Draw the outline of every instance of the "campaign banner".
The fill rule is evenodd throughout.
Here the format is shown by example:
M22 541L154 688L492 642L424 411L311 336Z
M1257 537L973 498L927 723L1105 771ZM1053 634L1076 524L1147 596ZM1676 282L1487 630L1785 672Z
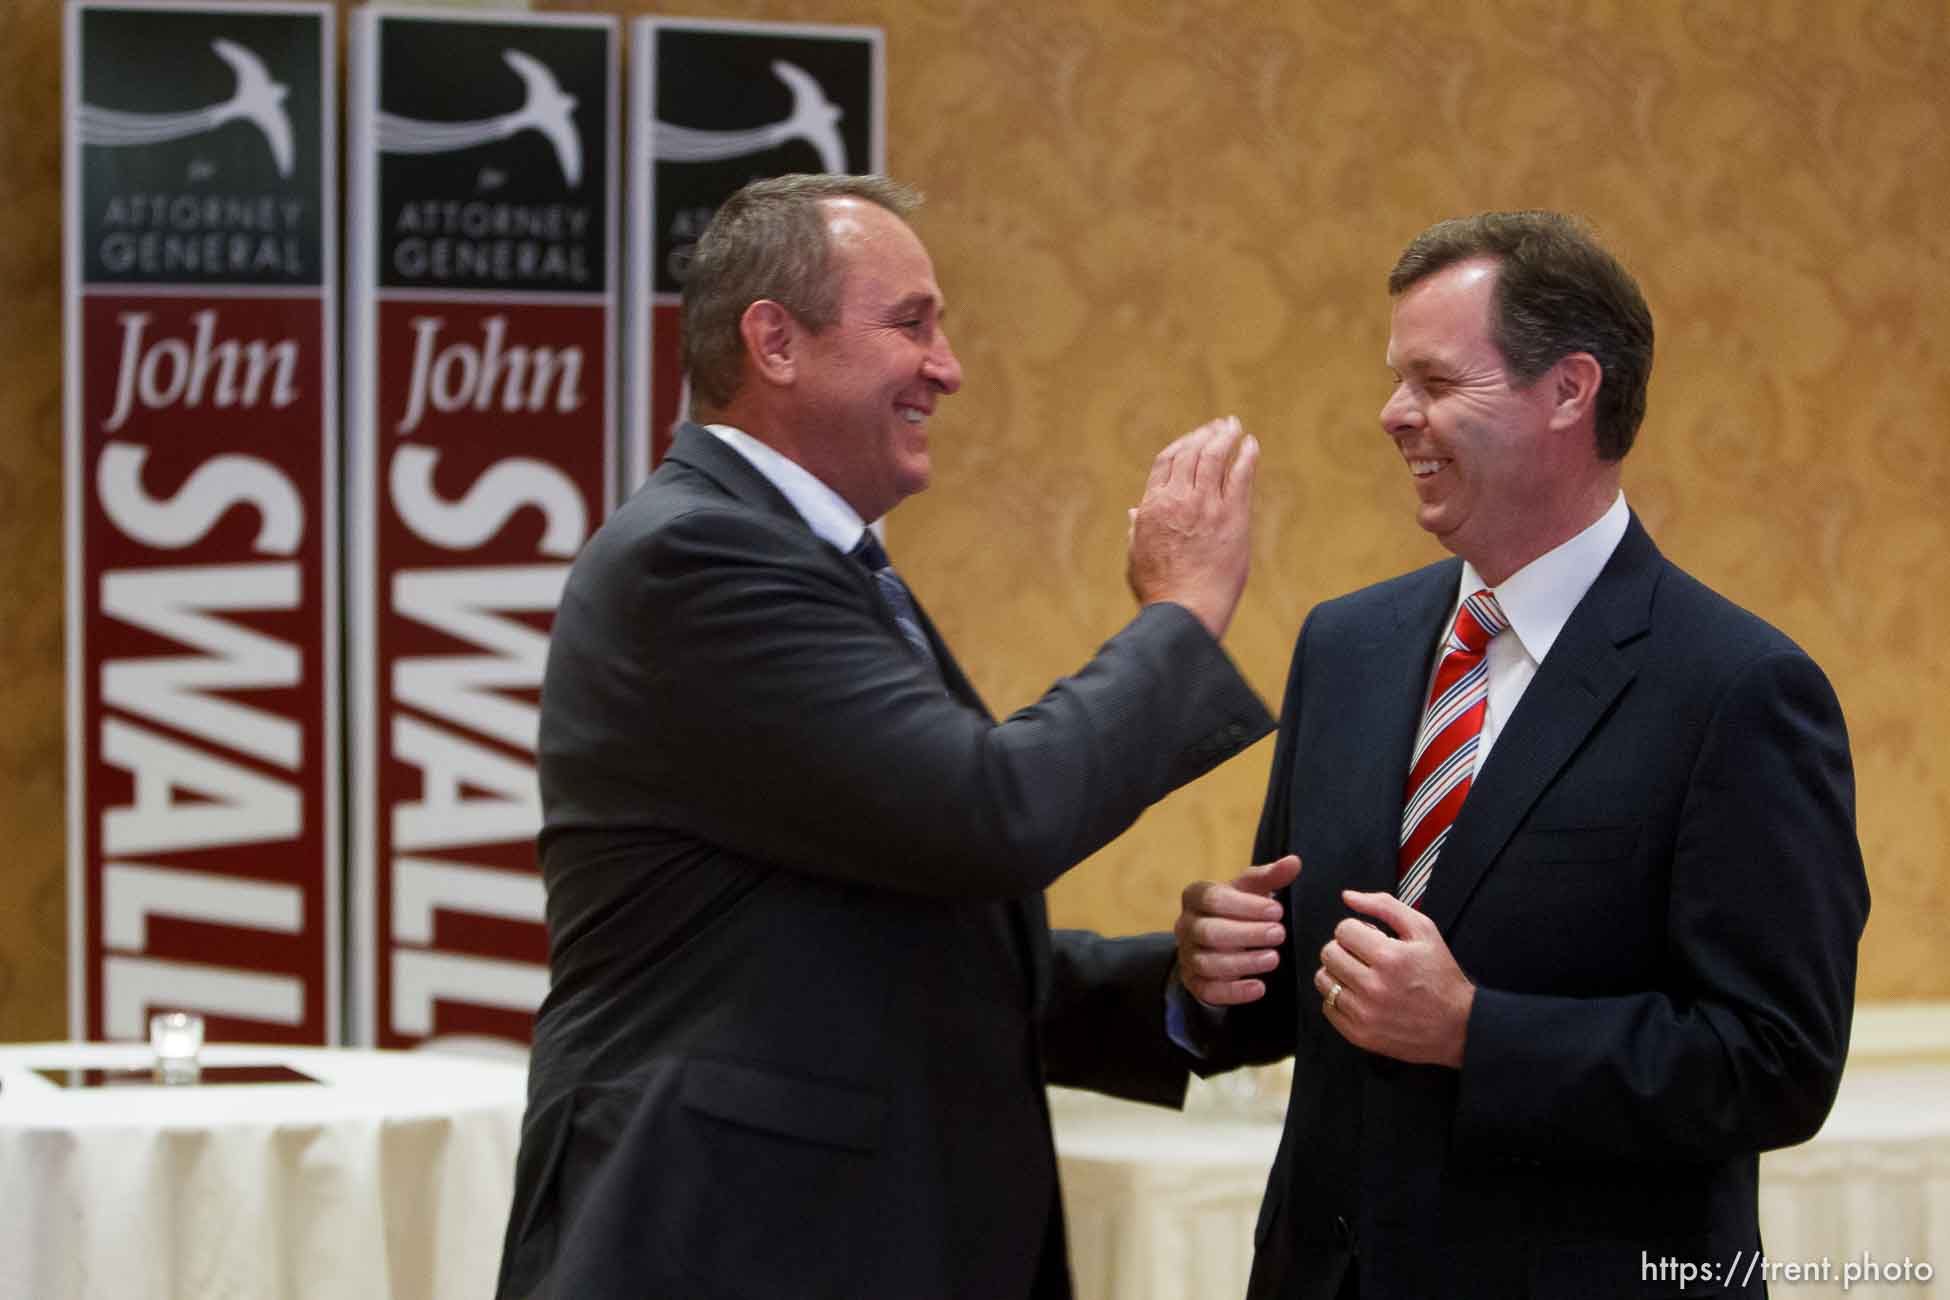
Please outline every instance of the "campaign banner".
M329 1045L340 1040L340 713L334 222L326 204L335 194L334 17L330 4L81 3L65 8L64 439L71 1034L80 1039L142 1039L156 1010L200 1012L212 1039Z
M547 980L543 895L534 849L541 814L535 767L541 681L551 621L574 555L614 502L616 20L604 17L435 13L362 9L351 15L347 143L348 584L354 1037L394 1048L459 1037L527 1041Z
M679 319L684 270L694 245L723 199L752 179L795 172L884 172L884 47L881 29L647 17L632 24L628 254L630 281L626 338L624 490L634 491L661 456L689 404L681 373Z

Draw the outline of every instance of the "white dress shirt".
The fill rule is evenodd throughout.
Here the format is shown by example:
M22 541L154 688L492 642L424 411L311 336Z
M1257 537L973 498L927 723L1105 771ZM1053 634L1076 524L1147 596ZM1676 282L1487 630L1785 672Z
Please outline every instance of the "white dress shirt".
M1627 529L1629 513L1622 490L1604 514L1586 529L1523 567L1492 590L1511 627L1491 640L1487 652L1487 708L1477 747L1472 777L1479 772L1497 738L1572 613L1609 560ZM1485 587L1474 566L1465 561L1455 602L1441 633L1444 642L1464 599ZM1423 694L1425 705L1442 657L1438 653Z
M815 534L845 554L852 552L867 527L855 510L835 491L809 471L759 439L735 427L722 424L711 424L703 426L736 452L786 497Z

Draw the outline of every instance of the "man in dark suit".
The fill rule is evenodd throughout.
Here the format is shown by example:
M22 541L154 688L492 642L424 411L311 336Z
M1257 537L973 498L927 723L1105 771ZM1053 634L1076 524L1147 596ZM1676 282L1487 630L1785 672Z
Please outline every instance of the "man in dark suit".
M1838 701L1817 666L1786 637L1665 561L1622 498L1619 467L1642 418L1652 355L1652 318L1630 276L1575 223L1550 213L1501 213L1437 224L1410 244L1391 275L1393 391L1380 418L1413 479L1419 522L1458 557L1318 606L1304 623L1294 656L1253 869L1231 883L1189 886L1179 923L1181 992L1174 992L1175 1033L1214 1069L1294 1055L1286 1128L1259 1218L1250 1297L1402 1299L1681 1295L1758 1295L1757 1153L1809 1138L1828 1114L1844 1063L1867 890L1854 827L1852 766Z
M1272 730L1272 720L1218 645L1246 575L1248 500L1257 447L1231 420L1205 426L1162 452L1131 523L1130 578L1143 610L1086 665L1006 721L995 722L864 526L929 482L928 417L961 383L930 259L905 220L912 194L881 178L800 176L753 183L726 203L697 247L684 296L686 365L703 421L682 428L661 467L579 556L556 618L543 693L539 748L552 988L538 1018L501 1295L581 1300L609 1297L1067 1297L1069 1285L1045 1078L1172 1105L1182 1098L1188 1069L1155 1014L1175 956L1168 935L1121 941L1049 930L1041 890L1161 797Z

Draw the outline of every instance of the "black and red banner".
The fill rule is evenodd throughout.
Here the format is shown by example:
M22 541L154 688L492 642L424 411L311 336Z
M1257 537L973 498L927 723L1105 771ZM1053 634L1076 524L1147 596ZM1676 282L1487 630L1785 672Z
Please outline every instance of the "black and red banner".
M549 630L571 560L614 501L616 22L604 17L447 15L362 9L352 15L348 102L348 548L354 1037L389 1047L462 1037L526 1041L547 981L543 896L534 853L540 813L535 767L539 693Z
M794 172L878 173L884 170L884 60L882 32L876 28L645 18L632 24L630 219L628 223L630 282L625 377L624 491L633 491L648 475L687 409L679 358L679 308L685 267L694 244L723 200L751 179Z
M66 8L65 432L71 1028L78 1039L141 1038L155 1009L201 1012L213 1038L321 1044L340 1038L339 720L335 319L333 31L329 4L81 3Z

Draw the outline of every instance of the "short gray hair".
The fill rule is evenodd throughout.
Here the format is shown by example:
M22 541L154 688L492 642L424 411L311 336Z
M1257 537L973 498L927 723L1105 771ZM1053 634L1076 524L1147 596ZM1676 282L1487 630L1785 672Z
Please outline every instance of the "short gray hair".
M681 325L683 362L695 395L707 407L723 407L735 397L742 382L744 345L739 323L751 303L768 299L778 303L815 334L836 320L844 285L834 270L826 219L818 206L827 199L856 198L872 202L905 219L921 205L921 195L910 187L879 175L789 174L749 182L720 206L696 245L683 287Z

